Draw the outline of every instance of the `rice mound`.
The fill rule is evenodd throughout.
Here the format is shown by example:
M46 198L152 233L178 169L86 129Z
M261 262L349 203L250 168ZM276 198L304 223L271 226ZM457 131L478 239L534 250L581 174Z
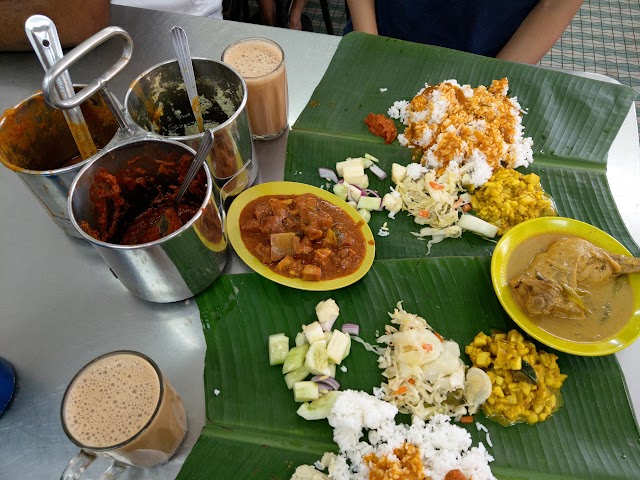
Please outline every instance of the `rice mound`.
M475 89L467 85L460 86L456 80L447 80L434 86L425 85L410 102L405 100L394 102L387 112L391 118L399 119L406 127L404 133L397 136L400 144L421 151L420 163L426 167L437 170L439 175L448 168L462 168L470 177L466 183L479 187L487 181L495 169L500 167L513 168L529 165L533 160L532 148L533 142L530 137L525 137L521 114L525 113L515 97L508 98L508 79L504 78L492 82L491 87L479 86Z
M416 446L420 451L426 477L435 480L443 480L449 471L458 469L468 478L475 480L495 480L488 463L494 460L481 443L473 448L471 436L465 429L450 423L450 417L443 415L435 415L428 423L414 416L412 425L396 424L395 417L398 412L396 407L387 402L361 391L346 390L342 392L336 401L328 417L328 421L334 430L333 438L339 448L339 454L326 453L316 467L321 470L328 469L328 478L335 480L369 480L369 468L363 459L368 453L395 459L394 450L406 443Z

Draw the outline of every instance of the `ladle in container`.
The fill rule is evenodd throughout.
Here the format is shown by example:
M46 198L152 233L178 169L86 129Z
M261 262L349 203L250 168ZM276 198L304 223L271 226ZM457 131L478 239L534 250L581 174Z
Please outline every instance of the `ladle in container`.
M178 205L192 182L205 161L213 145L213 136L212 132L207 130L202 138L197 152L181 185L175 201L176 205Z
M195 116L199 132L204 132L204 125L201 107L197 89L190 50L186 33L182 27L174 26L171 31L172 43L183 79L190 103Z
M57 61L63 58L62 49L54 22L44 15L32 15L25 23L25 32L46 73ZM86 159L96 154L97 149L91 136L81 109L78 106L68 110L62 110L82 159ZM75 93L69 72L65 71L56 81L56 88L59 98L70 99Z

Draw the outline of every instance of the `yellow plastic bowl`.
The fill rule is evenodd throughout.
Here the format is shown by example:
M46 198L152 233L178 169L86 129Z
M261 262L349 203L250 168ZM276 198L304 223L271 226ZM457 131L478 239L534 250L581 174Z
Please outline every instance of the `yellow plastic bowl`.
M229 240L239 257L252 269L257 273L277 283L302 290L319 291L329 291L345 287L361 279L369 270L373 262L375 254L375 240L369 227L357 211L332 193L310 185L300 183L280 181L260 184L244 191L233 201L226 219L226 223ZM278 274L262 263L246 248L241 237L239 222L241 212L248 203L260 197L267 195L298 195L307 193L311 193L339 207L353 219L356 224L360 223L360 228L365 240L366 246L365 257L357 270L349 275L330 280L312 281L307 281Z
M559 338L539 328L519 306L511 294L506 271L510 257L517 245L530 238L541 234L560 233L583 238L597 246L613 253L631 256L627 249L607 233L589 224L572 219L557 217L543 217L524 222L510 229L499 241L492 256L491 269L491 278L496 295L507 313L525 332L542 343L560 351L580 356L600 356L617 352L631 345L640 335L640 274L629 274L629 282L633 292L633 312L624 327L611 338L599 342L585 343L576 342Z

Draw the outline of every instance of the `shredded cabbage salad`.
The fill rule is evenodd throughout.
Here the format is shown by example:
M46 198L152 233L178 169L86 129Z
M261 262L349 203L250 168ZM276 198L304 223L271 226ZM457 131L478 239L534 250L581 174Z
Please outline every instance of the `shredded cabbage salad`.
M412 414L422 419L428 419L437 414L444 414L459 419L464 415L473 414L489 395L486 391L479 395L475 394L476 388L469 388L469 381L487 383L490 390L490 379L465 377L467 368L460 358L460 348L456 342L444 339L432 329L424 319L417 315L405 311L399 301L394 312L389 314L393 325L385 326L385 334L376 340L386 346L378 358L378 363L387 381L381 385L384 395L383 399L397 406L400 412Z
M427 255L433 244L438 243L446 238L459 238L462 233L462 228L455 225L458 221L462 206L468 202L459 200L465 190L462 186L462 177L456 169L448 169L438 178L434 170L429 170L416 164L412 164L407 167L407 174L401 181L396 184L395 190L400 194L402 201L402 209L414 217L415 223L426 226L417 233L412 232L417 238L431 237L427 245ZM421 169L410 169L415 166Z

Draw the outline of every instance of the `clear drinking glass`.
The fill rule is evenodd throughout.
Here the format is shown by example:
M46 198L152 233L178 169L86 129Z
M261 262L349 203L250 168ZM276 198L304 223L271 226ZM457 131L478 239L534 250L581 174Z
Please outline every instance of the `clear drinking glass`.
M248 96L247 108L253 139L267 140L279 137L288 129L288 86L286 73L284 52L278 44L266 38L246 38L230 45L225 49L222 55L222 61L237 70L243 77L247 86Z
M185 408L179 396L155 363L147 356L138 352L124 350L109 353L92 360L79 371L70 383L64 395L61 408L62 426L69 439L81 448L62 474L62 480L78 479L89 465L100 455L114 461L99 480L114 479L129 466L150 467L168 462L184 439L187 429L187 420Z

